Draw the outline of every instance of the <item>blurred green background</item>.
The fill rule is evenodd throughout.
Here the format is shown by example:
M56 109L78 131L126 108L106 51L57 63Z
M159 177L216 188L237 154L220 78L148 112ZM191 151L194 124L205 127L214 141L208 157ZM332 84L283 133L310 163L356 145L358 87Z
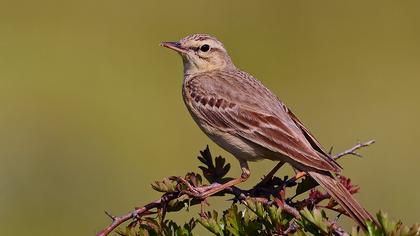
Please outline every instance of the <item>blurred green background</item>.
M182 67L180 57L171 51L158 46L159 42L177 40L191 33L211 33L224 42L237 66L253 74L276 93L303 121L326 147L334 145L336 151L341 151L360 141L377 138L377 144L363 151L364 159L344 158L341 162L347 175L363 188L357 198L373 213L380 209L409 224L420 221L419 150L420 129L417 124L420 119L420 1L130 1L103 0L45 1L0 0L0 235L92 235L109 222L102 210L118 215L158 197L150 188L150 182L169 175L180 175L197 168L197 153L209 143L213 153L225 155L233 165L233 175L240 174L237 161L217 147L196 127L185 108L181 98ZM251 186L275 164L271 160L251 164L252 178L244 186ZM181 221L182 216L169 215Z

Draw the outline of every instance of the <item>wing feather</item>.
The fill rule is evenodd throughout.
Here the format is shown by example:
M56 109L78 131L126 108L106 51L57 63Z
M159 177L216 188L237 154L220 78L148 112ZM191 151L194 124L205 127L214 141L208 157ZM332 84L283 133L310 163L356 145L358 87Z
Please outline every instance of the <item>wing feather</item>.
M232 135L239 137L273 152L288 156L298 163L317 169L337 172L339 168L335 163L323 150L319 143L293 114L284 109L284 106L278 98L274 95L259 82L251 77L247 77L228 74L215 74L202 76L190 79L186 86L186 93L184 96L191 96L190 99L185 99L191 103L189 109L193 109L195 113L200 113L199 117L210 126L223 132L228 132ZM239 77L241 81L233 81ZM271 159L274 157L265 157ZM249 94L253 94L252 98Z

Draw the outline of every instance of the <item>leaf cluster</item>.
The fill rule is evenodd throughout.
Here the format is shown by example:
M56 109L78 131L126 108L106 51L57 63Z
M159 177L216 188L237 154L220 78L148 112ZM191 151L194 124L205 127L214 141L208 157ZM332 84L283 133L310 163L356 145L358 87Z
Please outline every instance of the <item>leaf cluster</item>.
M152 189L164 193L162 199L169 194L176 193L176 197L162 202L161 206L157 208L155 212L149 211L145 215L133 217L132 221L124 228L116 232L120 235L133 236L163 235L168 236L190 236L197 225L204 227L209 233L220 236L227 235L239 236L244 235L348 235L357 236L361 235L378 236L410 236L419 235L420 225L416 224L410 227L403 225L401 221L396 222L389 219L387 215L381 212L377 213L377 217L380 227L368 222L368 232L364 232L355 227L349 232L345 231L337 222L329 217L325 209L331 210L339 215L346 214L328 194L320 191L316 188L317 184L311 178L306 178L298 183L289 181L287 177L283 179L275 177L262 184L258 184L250 190L242 190L236 187L217 195L225 195L230 194L234 196L232 205L221 213L214 210L205 212L204 208L207 203L205 200L192 197L187 193L195 188L205 188L212 184L223 183L233 178L227 177L231 166L220 156L213 159L208 146L198 158L202 165L199 166L205 179L209 184L203 183L203 179L200 174L190 172L182 177L171 176L152 183ZM166 212L177 212L183 210L188 210L191 206L201 204L201 212L198 218L192 218L187 222L180 225L173 221L166 218ZM339 176L340 182L353 194L358 192L359 188L352 184L351 180L343 176ZM296 196L304 194L309 191L308 195L301 200L293 200ZM294 187L293 195L287 197L286 190L290 192ZM329 202L325 205L319 204L324 200Z

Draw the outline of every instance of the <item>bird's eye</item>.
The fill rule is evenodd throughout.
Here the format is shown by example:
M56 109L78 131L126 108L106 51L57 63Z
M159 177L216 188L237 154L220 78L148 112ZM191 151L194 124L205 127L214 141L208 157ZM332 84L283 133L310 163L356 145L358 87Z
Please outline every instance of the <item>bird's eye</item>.
M207 52L210 48L211 47L207 44L205 44L201 46L200 49L202 52Z

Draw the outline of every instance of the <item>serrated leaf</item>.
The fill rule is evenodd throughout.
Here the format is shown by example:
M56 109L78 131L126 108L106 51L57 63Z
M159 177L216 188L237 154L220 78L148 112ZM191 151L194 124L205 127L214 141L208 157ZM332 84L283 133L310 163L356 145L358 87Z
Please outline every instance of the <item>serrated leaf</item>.
M223 236L224 234L223 229L223 225L219 222L218 217L218 215L216 211L213 211L213 213L209 212L207 214L208 217L200 217L198 220L199 223L208 230L214 234L217 235Z
M186 207L187 204L188 206L189 197L185 195L183 195L176 199L174 199L172 200L167 203L166 207L168 212L175 212L180 210Z
M205 150L201 151L200 152L201 156L198 157L199 161L205 165L206 166L199 166L203 173L203 175L207 180L210 183L219 182L217 183L222 183L226 182L232 178L224 178L230 169L230 164L226 164L226 159L220 156L216 157L213 162L212 156L208 147L208 145Z
M156 235L161 234L162 230L162 229L160 225L156 220L149 217L141 219L140 224L140 228L146 229L147 230L149 235Z
M244 221L248 223L257 219L257 215L251 210L250 209L246 209L244 212Z
M304 209L300 211L300 213L304 220L302 223L303 223L303 228L316 235L322 235L329 234L329 229L325 219L324 219L322 214L319 210L315 208L312 212L310 211L306 208L304 208Z
M382 232L376 227L376 225L371 222L367 222L367 226L368 232L367 232L369 236L382 236Z
M245 235L245 231L244 228L241 214L238 210L237 204L233 204L226 212L225 210L224 220L226 224L226 230L227 230L232 234L236 236L238 236Z
M257 201L256 204L256 212L257 216L261 218L265 218L265 212L264 205L260 202Z
M256 210L256 202L255 200L251 198L248 198L244 201L246 202L246 206L251 210L255 212Z
M195 226L195 221L192 217L189 222L186 223L182 226L178 225L178 224L171 220L167 220L163 223L162 228L163 232L165 232L161 235L165 235L182 236L191 236L192 234L192 230Z
M281 224L282 218L282 212L281 208L273 205L268 207L268 214L271 221L273 225Z
M177 182L169 179L170 178L165 178L161 181L154 181L151 185L154 190L161 192L172 192L176 191Z
M265 210L263 204L260 202L250 198L249 197L246 201L246 206L258 216L258 217L263 218L264 218L264 214Z
M395 230L396 226L396 223L389 220L387 214L383 213L384 212L380 212L378 213L377 214L377 218L382 227L382 229L386 234L390 234L391 232Z

